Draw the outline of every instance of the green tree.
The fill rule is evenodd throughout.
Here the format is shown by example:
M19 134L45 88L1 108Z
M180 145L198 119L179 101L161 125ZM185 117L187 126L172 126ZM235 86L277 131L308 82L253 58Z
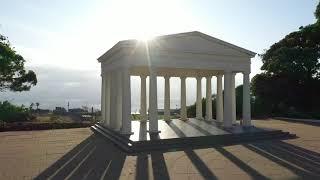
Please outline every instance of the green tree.
M10 43L6 37L0 34L0 91L8 90L15 91L26 91L30 90L31 86L33 86L37 84L37 80L36 75L33 71L29 70L30 71L26 71L24 66L25 60L21 55L17 54L17 52L11 47Z
M292 110L304 112L311 111L317 111L320 106L320 98L318 94L320 90L320 25L319 21L320 17L320 3L319 3L316 10L315 15L317 19L316 23L304 27L300 27L298 31L293 32L289 34L284 38L270 47L265 53L261 55L263 63L261 68L264 72L255 76L252 80L252 90L255 100L261 105L266 108L266 113L282 114Z
M320 20L320 2L317 6L315 13L315 16L317 19L318 24Z
M21 107L17 106L14 105L7 101L3 101L2 103L0 100L0 121L3 121L8 123L13 122L20 122L33 120L31 119L34 118L31 114L28 108L24 108L26 107L22 105Z
M187 107L187 115L188 117L192 117L192 118L196 117L196 101L195 103ZM216 115L216 96L214 93L212 96L212 115L214 119ZM206 115L206 99L204 98L203 97L201 101L202 103L202 116L205 117Z

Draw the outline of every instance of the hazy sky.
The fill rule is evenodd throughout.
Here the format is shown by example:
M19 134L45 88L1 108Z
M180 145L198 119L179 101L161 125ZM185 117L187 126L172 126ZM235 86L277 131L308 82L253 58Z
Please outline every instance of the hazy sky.
M39 102L41 108L53 108L57 106L66 106L66 102L70 101L71 107L79 107L83 105L100 107L100 68L97 58L120 40L183 32L196 30L256 52L260 53L292 31L298 30L299 26L313 23L315 19L313 13L319 0L271 0L267 1L247 0L236 1L232 0L221 0L167 1L163 0L159 1L126 1L116 0L112 1L84 0L71 1L59 0L54 1L22 0L1 1L0 22L0 33L8 37L17 51L27 59L26 65L37 73L38 85L29 92L18 93L0 92L0 100L8 100L14 103L28 105L32 102ZM133 76L132 81L133 92L132 103L132 111L137 110L139 103L139 80ZM196 80L188 78L187 83L188 104L195 102L195 88L189 88ZM252 70L251 77L258 73L261 65L261 58L257 57L252 60ZM179 97L179 87L180 83L178 79L173 79L171 97ZM159 108L163 107L163 81L159 79ZM172 99L172 107L179 106L179 99ZM237 84L242 84L241 77L237 75ZM215 78L213 78L213 92L215 92Z

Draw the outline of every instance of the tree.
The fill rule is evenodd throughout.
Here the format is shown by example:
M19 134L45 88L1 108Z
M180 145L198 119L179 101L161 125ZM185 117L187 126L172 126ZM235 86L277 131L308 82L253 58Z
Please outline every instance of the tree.
M195 103L187 107L187 116L190 117L196 117L196 101ZM212 116L215 117L216 115L216 96L214 93L212 96ZM201 102L202 104L202 116L205 117L206 115L206 98L202 98Z
M33 71L29 70L30 71L26 71L24 66L25 60L21 55L17 54L17 52L11 47L10 43L6 37L0 34L0 91L4 91L8 89L12 91L26 91L30 90L31 86L33 86L37 84L37 80L36 75Z
M315 16L317 19L318 24L320 21L320 2L317 6L315 13Z
M32 102L29 107L29 110L32 110L34 106L34 103Z
M8 123L15 122L20 122L29 121L33 119L34 118L31 114L28 108L24 108L26 107L22 105L20 107L12 104L10 102L6 101L1 102L0 100L0 118L1 116L0 122L3 121Z
M316 10L315 15L317 19L316 23L299 28L299 30L291 33L278 42L272 45L265 53L261 55L263 64L261 68L264 72L255 76L252 80L252 91L255 99L267 107L266 111L278 114L285 113L291 110L306 112L309 111L317 111L320 106L320 98L318 94L320 90L320 25L319 21L320 17L320 3L319 3Z
M37 110L39 110L39 106L40 104L41 103L37 102L36 103Z

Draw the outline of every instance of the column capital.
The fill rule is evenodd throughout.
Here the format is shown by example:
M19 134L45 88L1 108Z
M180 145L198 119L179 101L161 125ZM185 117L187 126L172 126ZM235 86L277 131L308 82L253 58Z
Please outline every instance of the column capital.
M211 79L213 77L209 75L209 76L204 77L207 79Z
M200 80L204 77L200 76L196 76L197 81L198 80Z
M170 79L172 77L168 75L164 75L164 77L163 75L164 79Z
M250 71L243 71L243 73L242 71L243 75L250 75Z
M185 80L186 78L186 76L180 76L181 81L182 80Z
M147 75L143 74L144 75L140 75L141 80L142 79L146 79L147 77Z
M223 74L219 74L215 75L218 79L218 77L223 77Z

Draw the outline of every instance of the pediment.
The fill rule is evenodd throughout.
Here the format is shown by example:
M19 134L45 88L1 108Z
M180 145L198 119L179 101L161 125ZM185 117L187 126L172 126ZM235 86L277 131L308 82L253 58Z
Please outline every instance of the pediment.
M106 56L110 57L111 53L117 50L125 49L136 50L140 49L142 50L146 48L145 43L148 43L148 46L153 49L158 50L170 52L186 53L190 53L210 55L245 57L251 58L255 56L256 53L232 44L213 37L197 31L192 31L194 32L189 32L169 35L159 36L147 42L144 42L136 40L129 40L121 41L103 55L97 60L100 60L106 58Z
M204 54L226 55L227 56L245 56L254 57L255 53L251 51L245 49L229 43L199 32L195 31L196 32L183 33L174 35L162 36L158 37L160 38L155 38L152 42L153 46L157 47L157 48L169 51L184 52Z

